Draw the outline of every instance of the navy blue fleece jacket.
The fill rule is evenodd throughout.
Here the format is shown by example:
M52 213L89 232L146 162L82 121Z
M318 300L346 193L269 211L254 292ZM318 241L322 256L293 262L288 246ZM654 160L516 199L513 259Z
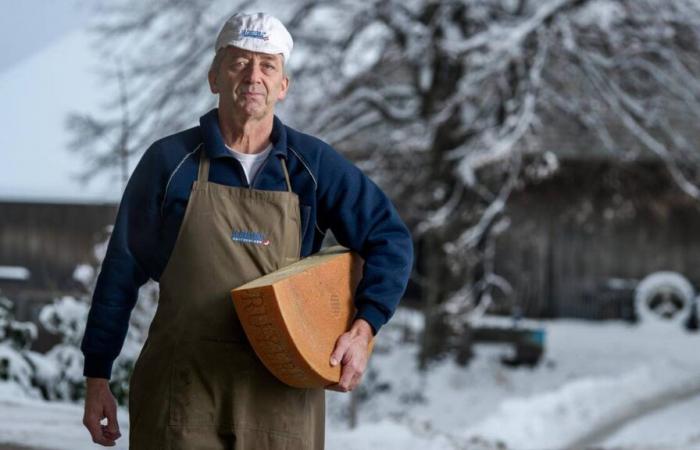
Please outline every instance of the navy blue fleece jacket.
M183 217L193 182L196 178L200 154L204 150L212 161L208 181L230 186L249 187L240 164L225 147L215 109L200 118L201 125L158 140L148 149L135 169L124 193L108 248L96 286L81 348L85 356L84 376L110 378L113 361L121 351L139 287L150 278L158 280L171 254ZM326 231L330 228L340 244L358 252L365 260L363 277L356 291L357 318L364 318L376 332L392 315L405 289L413 261L412 241L408 231L389 200L369 178L324 142L286 126L275 116L271 140L274 148L251 184L254 189L286 191L285 178L277 158L285 158L293 189L300 201L302 243L301 256L307 256L319 250Z

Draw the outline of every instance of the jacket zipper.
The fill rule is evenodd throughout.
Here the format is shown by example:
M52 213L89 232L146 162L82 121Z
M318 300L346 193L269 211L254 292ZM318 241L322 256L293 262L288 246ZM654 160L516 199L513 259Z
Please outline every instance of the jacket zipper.
M264 170L266 165L272 154L270 153L266 158L261 166L249 184L249 189L253 189L255 182L259 175Z

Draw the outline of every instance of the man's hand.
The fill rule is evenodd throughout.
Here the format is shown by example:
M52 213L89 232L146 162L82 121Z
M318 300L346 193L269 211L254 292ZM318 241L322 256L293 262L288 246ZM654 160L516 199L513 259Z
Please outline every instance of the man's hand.
M90 433L92 437L93 442L105 446L114 446L116 440L121 436L117 419L117 406L116 401L110 390L108 380L101 378L87 378L86 383L87 387L86 392L85 407L83 423ZM103 425L99 422L106 417L107 424Z
M327 387L327 389L343 392L352 391L359 383L367 365L369 344L373 336L372 330L369 324L364 319L356 319L350 330L339 337L336 343L335 348L331 355L330 362L331 366L336 366L342 362L341 377L338 383Z

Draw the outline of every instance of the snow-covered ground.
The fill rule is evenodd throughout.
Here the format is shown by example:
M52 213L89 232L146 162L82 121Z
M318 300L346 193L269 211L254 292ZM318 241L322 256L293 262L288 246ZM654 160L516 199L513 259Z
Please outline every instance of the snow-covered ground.
M542 364L535 368L508 369L501 365L500 357L510 349L496 345L478 345L477 355L468 367L461 367L448 360L437 363L423 373L416 368L416 344L403 338L413 334L421 322L417 315L401 311L389 327L382 331L365 382L372 392L368 400L359 402L358 427L349 430L347 415L349 396L332 392L328 394L327 449L336 449L496 449L500 443L510 449L569 449L595 445L608 449L700 449L700 359L697 352L700 335L688 333L676 326L635 326L617 322L600 323L568 320L539 322L547 334L547 350ZM53 449L77 450L95 448L81 424L82 410L80 405L45 402L24 397L13 386L0 384L0 441ZM117 449L127 449L128 414L121 410L120 421L123 437Z
M611 425L619 426L648 411L655 411L679 399L700 396L700 359L697 355L698 335L688 333L676 326L634 326L618 322L599 323L567 320L541 322L547 333L547 352L543 364L534 369L506 369L500 363L500 357L508 349L485 345L477 346L477 356L468 368L461 368L450 361L440 363L421 376L415 368L415 347L403 345L383 354L376 354L372 362L373 369L378 371L379 383L393 379L390 391L375 396L361 410L361 421L370 425L369 431L383 433L398 425L404 426L404 434L436 443L434 448L474 448L466 443L480 439L492 442L501 442L513 449L543 449L577 448L598 443L641 447L653 443L662 448L700 449L700 401L690 402L679 412L653 414L638 422L644 434L633 425L613 436ZM330 434L342 448L365 448L362 437L368 433L365 425L353 430L336 430ZM684 413L696 420L670 421L665 418ZM386 437L383 448L407 448L392 443L392 437ZM416 442L412 448L428 447Z
M629 446L635 443L643 442L647 445L659 448L664 448L670 445L681 448L685 445L693 443L695 448L700 447L700 394L664 409L640 419L629 425L622 428L605 440L606 445L617 446Z

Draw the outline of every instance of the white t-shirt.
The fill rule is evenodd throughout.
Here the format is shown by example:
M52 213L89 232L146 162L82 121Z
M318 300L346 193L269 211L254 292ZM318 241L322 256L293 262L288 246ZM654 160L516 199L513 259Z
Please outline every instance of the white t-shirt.
M241 153L227 146L226 146L232 154L241 164L248 182L250 185L272 149L272 144L269 144L262 152L254 154Z

